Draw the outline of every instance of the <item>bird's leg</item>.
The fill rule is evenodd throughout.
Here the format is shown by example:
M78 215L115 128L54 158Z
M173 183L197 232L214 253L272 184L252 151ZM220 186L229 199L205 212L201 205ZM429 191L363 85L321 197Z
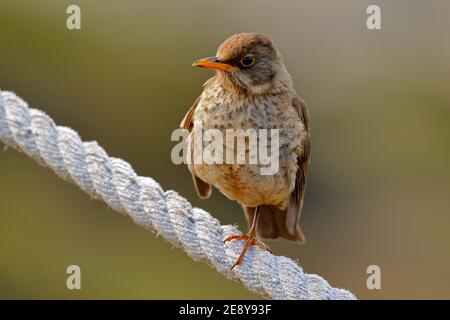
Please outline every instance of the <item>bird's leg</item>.
M245 254L251 245L255 245L262 249L271 253L271 251L268 247L256 240L256 229L259 219L260 215L259 206L255 208L255 212L252 224L247 234L243 235L231 235L227 237L224 241L224 243L234 240L247 240L244 244L243 248L235 263L231 269L240 264Z

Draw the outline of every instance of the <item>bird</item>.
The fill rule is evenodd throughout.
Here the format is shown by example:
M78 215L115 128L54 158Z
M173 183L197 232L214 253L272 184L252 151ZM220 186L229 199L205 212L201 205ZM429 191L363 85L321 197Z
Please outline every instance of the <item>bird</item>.
M182 119L180 127L189 130L188 141L189 151L194 149L194 132L197 126L202 126L202 130L215 129L223 133L230 129L256 129L279 129L279 166L277 171L270 175L261 175L260 170L263 164L222 163L188 162L188 168L192 176L195 188L200 198L204 199L210 197L213 185L228 198L238 202L243 208L249 227L247 234L229 235L223 243L236 240L245 241L242 250L231 269L241 264L248 249L252 246L271 252L269 248L257 239L276 239L281 238L304 244L305 238L299 223L306 186L307 171L310 160L310 129L308 109L304 101L295 91L292 79L286 68L281 55L271 38L261 33L253 32L233 34L218 47L216 55L194 61L193 66L213 70L217 73L205 82L202 92ZM267 145L273 142L269 136ZM246 156L250 152L247 147Z

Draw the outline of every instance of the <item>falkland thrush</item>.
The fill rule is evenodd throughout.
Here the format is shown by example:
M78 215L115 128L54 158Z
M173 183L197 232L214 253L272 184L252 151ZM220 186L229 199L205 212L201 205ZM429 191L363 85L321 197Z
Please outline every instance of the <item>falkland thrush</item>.
M266 164L218 163L211 164L192 162L188 164L197 192L202 199L211 195L211 186L215 187L230 199L239 202L242 206L250 226L247 235L231 235L224 241L245 240L245 244L233 267L240 264L246 252L251 245L270 251L266 246L256 240L256 234L261 238L272 239L282 238L303 243L305 239L299 224L306 184L306 177L310 151L308 111L304 102L295 92L291 78L276 47L269 37L258 33L240 33L230 37L219 47L216 56L197 60L192 66L216 70L217 74L206 82L202 93L187 113L181 123L181 127L190 130L188 141L188 148L193 149L193 135L196 126L201 126L202 130L213 129L220 130L224 136L229 129L255 130L264 129L278 129L279 163L278 169L274 174L262 175L259 170ZM271 145L271 135L268 134L266 147ZM250 148L245 148L247 157Z

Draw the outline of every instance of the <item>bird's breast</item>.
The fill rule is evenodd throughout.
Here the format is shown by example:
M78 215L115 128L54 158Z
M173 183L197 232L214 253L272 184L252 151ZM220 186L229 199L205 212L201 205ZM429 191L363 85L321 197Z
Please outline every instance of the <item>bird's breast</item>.
M301 135L303 128L293 107L278 97L264 97L250 98L233 93L228 93L218 86L204 91L194 114L194 128L190 135L189 148L195 147L193 133L199 132L199 125L203 134L212 128L222 136L222 146L221 153L222 163L207 163L203 162L190 165L190 169L203 180L215 186L228 197L248 206L254 206L262 204L271 204L276 205L284 201L292 191L294 186L296 167L296 149L301 142ZM238 149L237 136L231 136L232 131L237 134L238 130L257 134L255 139L246 139L244 151ZM261 174L261 169L266 168L274 163L267 164L274 147L278 149L277 167L268 174ZM209 146L214 139L202 139L202 152ZM270 156L262 162L259 156L262 146L264 154ZM245 163L238 163L238 159L244 155ZM227 153L233 155L233 162L227 157ZM249 160L257 154L256 163ZM276 130L278 134L274 134L271 130Z

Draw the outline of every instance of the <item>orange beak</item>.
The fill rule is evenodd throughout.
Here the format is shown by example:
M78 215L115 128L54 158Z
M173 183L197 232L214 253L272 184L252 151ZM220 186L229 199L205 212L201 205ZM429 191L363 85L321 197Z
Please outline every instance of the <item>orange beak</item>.
M214 56L215 57L209 57L200 59L194 62L193 65L195 67L205 68L209 69L222 71L227 72L231 72L239 70L239 68L233 66L225 63L221 63L219 59L218 58Z

